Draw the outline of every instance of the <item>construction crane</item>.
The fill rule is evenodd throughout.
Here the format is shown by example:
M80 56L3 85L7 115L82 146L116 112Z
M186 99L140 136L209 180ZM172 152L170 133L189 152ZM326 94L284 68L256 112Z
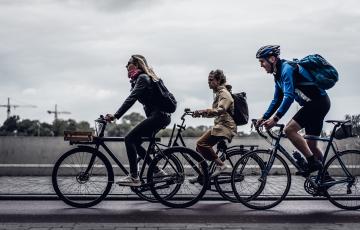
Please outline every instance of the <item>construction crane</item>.
M8 96L7 100L8 98L7 102L8 101L6 105L0 105L0 107L4 107L7 108L7 120L10 116L11 112L11 108L15 109L19 107L26 107L31 108L35 108L38 106L32 105L15 105L10 103L10 99Z
M58 111L57 108L57 104L55 104L55 109L54 111L48 110L47 112L50 114L54 113L54 120L55 122L58 118L58 114L71 114L70 112L66 111Z

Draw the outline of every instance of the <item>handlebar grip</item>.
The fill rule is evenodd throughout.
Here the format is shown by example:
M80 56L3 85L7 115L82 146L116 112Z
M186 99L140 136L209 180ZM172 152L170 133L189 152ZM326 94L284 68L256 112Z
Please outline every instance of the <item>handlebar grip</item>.
M252 122L252 126L256 128L255 129L259 135L265 139L267 139L267 136L266 136L260 131L258 126L256 126L257 120L258 119L253 119L251 120Z

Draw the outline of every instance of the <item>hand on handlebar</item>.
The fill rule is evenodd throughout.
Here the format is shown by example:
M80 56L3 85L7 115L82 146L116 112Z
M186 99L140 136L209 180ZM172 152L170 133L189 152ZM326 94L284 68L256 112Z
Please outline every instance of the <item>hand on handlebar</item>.
M260 119L254 120L253 119L255 127L258 128L263 125L263 124L265 120L266 119L261 118Z
M277 124L277 122L273 117L271 118L270 118L262 123L262 124L266 129L267 130L271 129L273 127Z
M195 110L192 115L193 118L194 116L194 118L203 116L207 114L207 110Z

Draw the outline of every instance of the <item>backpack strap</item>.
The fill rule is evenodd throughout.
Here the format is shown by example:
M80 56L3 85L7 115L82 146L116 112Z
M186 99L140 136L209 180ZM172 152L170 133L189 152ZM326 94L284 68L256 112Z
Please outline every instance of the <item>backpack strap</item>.
M309 85L313 85L317 86L317 83L316 85L315 80L311 73L309 73L309 77L307 77L301 74L299 66L300 66L299 61L298 59L294 58L293 61L285 60L283 60L294 68L294 73L295 74L292 76L296 78L297 76L307 80L309 81L295 81L297 85L301 85L304 86ZM303 66L302 68L304 68Z

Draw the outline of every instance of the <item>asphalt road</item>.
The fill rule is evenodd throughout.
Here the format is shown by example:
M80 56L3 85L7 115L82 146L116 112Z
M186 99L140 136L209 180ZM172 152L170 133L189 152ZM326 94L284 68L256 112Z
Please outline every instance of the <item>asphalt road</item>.
M327 201L285 201L273 209L264 211L259 211L251 210L239 204L219 201L203 201L187 209L171 209L155 203L149 203L145 201L105 201L92 208L83 209L73 208L68 206L61 201L43 201L39 200L31 201L20 201L4 200L0 202L0 223L13 222L20 223L43 222L80 223L78 222L95 223L165 223L229 223L281 223L360 223L360 211L346 211L337 208Z

